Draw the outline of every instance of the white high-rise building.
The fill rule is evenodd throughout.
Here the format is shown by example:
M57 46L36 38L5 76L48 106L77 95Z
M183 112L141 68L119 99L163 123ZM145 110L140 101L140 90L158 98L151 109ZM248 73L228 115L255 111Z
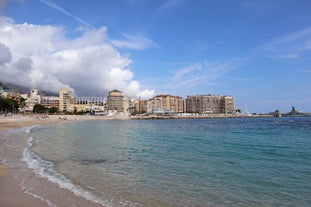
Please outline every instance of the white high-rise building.
M37 89L31 89L28 97L25 102L25 111L32 112L34 108L35 105L37 104L41 104L41 94L39 90Z

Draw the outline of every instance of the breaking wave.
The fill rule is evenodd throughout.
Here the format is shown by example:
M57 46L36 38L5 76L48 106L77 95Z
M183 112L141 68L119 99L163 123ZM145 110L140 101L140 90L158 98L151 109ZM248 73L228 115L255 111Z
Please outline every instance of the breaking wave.
M61 188L66 189L74 193L74 195L85 198L86 200L94 202L108 207L113 206L112 203L113 199L106 198L106 199L93 194L89 191L78 185L72 183L72 181L54 169L54 165L52 162L44 160L40 156L33 152L31 150L33 138L31 136L27 142L27 147L23 151L23 156L22 161L26 162L29 168L35 172L36 176L44 178L53 183L57 184ZM25 131L27 134L26 130Z

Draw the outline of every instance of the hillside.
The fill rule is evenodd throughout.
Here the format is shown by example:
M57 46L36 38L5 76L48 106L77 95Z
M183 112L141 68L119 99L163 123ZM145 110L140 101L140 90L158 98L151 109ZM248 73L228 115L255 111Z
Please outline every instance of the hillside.
M4 83L0 82L0 89L2 85L4 91L5 90L12 90L22 93L29 93L30 89L30 88L14 84L6 83ZM59 95L51 92L46 91L42 91L39 89L41 93L41 95L46 96L57 96Z

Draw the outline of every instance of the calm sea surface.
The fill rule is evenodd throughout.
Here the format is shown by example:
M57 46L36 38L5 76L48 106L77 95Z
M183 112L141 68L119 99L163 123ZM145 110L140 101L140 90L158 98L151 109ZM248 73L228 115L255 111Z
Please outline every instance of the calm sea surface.
M114 121L110 120L76 122L49 126L42 126L34 128L30 131L29 147L24 150L24 160L39 174L58 184L61 188L66 188L87 198L111 206L294 206L311 206L311 117L277 119L227 119L141 120Z

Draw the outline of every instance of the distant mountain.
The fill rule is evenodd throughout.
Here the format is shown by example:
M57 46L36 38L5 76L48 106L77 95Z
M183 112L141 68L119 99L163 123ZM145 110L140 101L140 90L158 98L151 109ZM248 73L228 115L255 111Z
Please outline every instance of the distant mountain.
M0 85L4 86L3 87L3 90L12 90L17 91L21 93L29 93L29 88L13 84L5 83L0 83Z
M6 83L1 83L0 81L0 89L2 85L4 91L5 90L12 90L22 93L28 93L30 92L30 88L14 84ZM57 96L59 95L52 92L43 91L38 88L43 96Z

